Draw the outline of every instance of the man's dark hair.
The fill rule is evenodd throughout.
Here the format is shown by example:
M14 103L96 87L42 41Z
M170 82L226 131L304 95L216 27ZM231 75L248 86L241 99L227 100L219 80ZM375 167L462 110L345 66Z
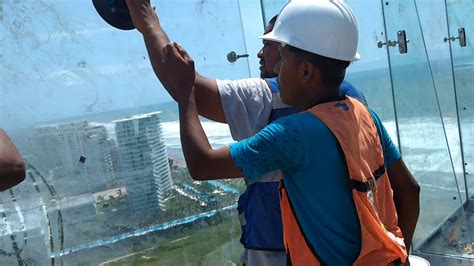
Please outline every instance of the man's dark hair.
M278 16L279 15L277 15L273 16L269 21L268 24L270 24L274 25Z
M347 61L343 61L322 56L308 52L292 46L289 46L289 50L294 53L298 55L303 55L314 65L320 70L321 74L322 82L326 85L339 87L343 80L344 80L346 69L349 65L351 63Z

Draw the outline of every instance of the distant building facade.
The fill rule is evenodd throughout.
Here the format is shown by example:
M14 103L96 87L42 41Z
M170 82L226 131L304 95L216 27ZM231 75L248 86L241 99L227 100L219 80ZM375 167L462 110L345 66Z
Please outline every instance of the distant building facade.
M123 182L127 189L128 200L131 209L137 212L160 209L165 210L164 201L173 187L166 147L162 135L162 131L159 116L160 111L146 114L134 116L129 118L115 121L115 132L120 158L121 175L123 179Z
M106 128L102 125L94 125L86 121L64 124L52 126L40 127L36 129L36 134L34 143L32 163L39 169L44 171L48 170L55 180L67 178L82 179L86 178L85 186L72 193L72 195L82 194L87 192L92 193L103 190L111 186L116 181L115 173L118 167L116 152L116 146L114 140L109 138Z

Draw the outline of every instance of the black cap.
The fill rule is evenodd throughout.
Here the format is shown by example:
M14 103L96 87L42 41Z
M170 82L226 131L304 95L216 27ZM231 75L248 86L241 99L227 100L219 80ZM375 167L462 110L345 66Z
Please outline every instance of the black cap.
M107 23L116 28L124 30L131 30L135 28L134 26L127 6L125 0L92 0L93 4L95 8L99 14Z

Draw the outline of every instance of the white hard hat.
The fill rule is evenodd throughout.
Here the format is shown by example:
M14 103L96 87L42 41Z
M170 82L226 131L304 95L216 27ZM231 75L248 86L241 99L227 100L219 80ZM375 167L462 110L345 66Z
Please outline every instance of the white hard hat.
M356 61L361 57L357 51L358 37L358 29L354 13L349 6L341 0L295 0L290 2L283 8L278 17L271 32L259 37L259 38L289 45L311 53L334 59L345 61Z

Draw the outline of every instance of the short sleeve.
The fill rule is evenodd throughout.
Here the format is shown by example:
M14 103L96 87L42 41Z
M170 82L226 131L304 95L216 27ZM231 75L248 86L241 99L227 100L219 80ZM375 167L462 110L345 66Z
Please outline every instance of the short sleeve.
M400 152L391 139L382 122L375 112L369 109L369 113L370 112L377 127L378 132L380 137L383 150L384 159L386 167L397 161L401 158Z
M362 103L366 106L368 106L367 100L362 92L350 83L344 80L341 84L340 87L340 94L343 95L352 97L356 99Z
M279 169L287 173L293 172L303 164L305 151L300 131L297 127L294 127L295 123L291 123L289 117L285 117L274 122L266 127L253 137L236 143L230 146L230 155L234 162L241 170L245 176L251 179L256 179L271 171Z
M272 108L272 93L266 81L258 78L234 80L216 80L223 108L231 134L234 140L241 140L252 136L266 126L269 120Z

